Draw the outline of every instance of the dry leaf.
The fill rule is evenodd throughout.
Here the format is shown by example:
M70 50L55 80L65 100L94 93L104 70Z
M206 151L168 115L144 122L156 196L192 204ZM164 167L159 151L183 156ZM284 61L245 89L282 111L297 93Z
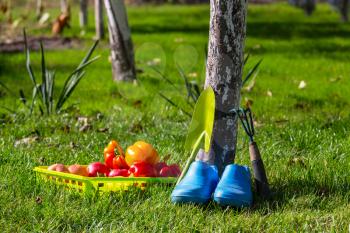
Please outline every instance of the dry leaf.
M305 81L303 79L299 84L298 88L300 89L304 89L306 86L307 85Z
M306 168L306 166L303 158L301 158L295 157L297 158L293 158L288 161L288 165L298 165L304 168Z
M328 81L332 82L337 82L341 80L342 78L342 76L337 76L339 77L332 78Z
M79 129L80 132L85 132L91 129L92 129L92 125L88 124L86 124L81 127Z
M32 137L28 137L18 140L14 143L14 147L17 147L23 145L29 145L39 140L39 137L37 136L30 136Z
M99 128L97 131L97 132L104 133L109 131L110 130L106 127L102 128Z
M196 72L191 72L193 73L189 73L188 76L188 77L193 78L197 78L198 77L198 73Z
M251 108L251 107L253 104L253 100L248 98L245 98L245 107L247 108Z
M272 97L272 93L269 89L266 94L267 94L268 97Z
M159 58L156 58L152 59L153 60L147 62L148 67L149 66L153 66L158 65L161 63L161 59Z
M249 85L244 88L247 92L251 92L254 87L256 82L255 79L255 77L249 84Z
M184 39L180 37L179 38L175 38L175 40L173 40L177 43L181 43L184 42Z
M42 204L42 200L43 201L41 197L39 196L37 196L35 200L36 203L38 204Z

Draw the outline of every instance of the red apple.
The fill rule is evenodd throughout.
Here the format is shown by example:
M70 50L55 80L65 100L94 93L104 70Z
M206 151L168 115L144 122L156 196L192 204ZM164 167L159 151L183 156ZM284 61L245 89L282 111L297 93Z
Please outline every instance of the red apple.
M108 177L117 177L115 176L129 177L130 173L128 169L113 169L109 172Z
M95 163L91 163L87 168L88 173L89 177L103 176L107 176L109 172L109 170L106 166L106 165L100 162L93 162Z

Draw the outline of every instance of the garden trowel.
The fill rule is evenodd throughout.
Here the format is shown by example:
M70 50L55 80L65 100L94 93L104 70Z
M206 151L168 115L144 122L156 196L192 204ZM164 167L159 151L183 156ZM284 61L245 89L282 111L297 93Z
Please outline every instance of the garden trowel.
M195 105L193 114L185 144L185 151L191 151L190 157L187 161L182 173L177 182L177 184L179 183L186 173L190 165L195 159L197 153L203 144L203 137L204 139L204 151L209 152L211 137L213 129L215 110L215 95L213 90L210 86L202 92L197 101Z
M260 152L256 143L254 140L254 135L255 133L254 128L254 124L250 108L246 109L239 109L238 114L245 132L249 137L249 150L251 163L254 176L255 186L257 194L264 199L268 199L271 195L271 194L266 174L262 158Z

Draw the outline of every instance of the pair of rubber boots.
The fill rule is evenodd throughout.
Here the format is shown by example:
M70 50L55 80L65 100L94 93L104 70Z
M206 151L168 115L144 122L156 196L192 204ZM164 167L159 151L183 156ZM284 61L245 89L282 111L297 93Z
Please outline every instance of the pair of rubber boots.
M250 206L252 203L251 178L249 168L246 166L242 166L234 164L228 165L227 164L220 180L216 166L200 161L194 161L185 176L177 186L176 186L171 195L171 199L173 203L192 203L203 204L208 202L212 198L220 205L224 206L245 207Z

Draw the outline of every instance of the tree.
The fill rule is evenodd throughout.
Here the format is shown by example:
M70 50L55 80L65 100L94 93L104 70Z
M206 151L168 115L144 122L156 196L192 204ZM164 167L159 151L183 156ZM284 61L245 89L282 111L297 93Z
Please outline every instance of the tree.
M123 0L104 0L105 5L107 13L108 21L108 26L110 42L111 50L111 57L113 77L114 81L131 81L136 79L134 56L133 46L130 29L128 23L126 9Z
M211 86L215 92L216 98L216 111L211 146L209 153L209 157L213 159L218 167L220 175L227 164L233 163L235 156L238 123L236 115L228 113L234 108L237 109L240 104L240 94L242 79L242 72L244 60L244 44L246 32L246 8L247 4L246 0L210 0L210 24L209 35L208 54L206 72L206 86Z
M87 26L88 22L88 1L86 0L79 0L80 6L79 17L80 27L83 28Z
M96 39L103 39L104 37L104 32L103 15L103 5L102 7L103 1L101 0L95 0L95 23L96 35Z

